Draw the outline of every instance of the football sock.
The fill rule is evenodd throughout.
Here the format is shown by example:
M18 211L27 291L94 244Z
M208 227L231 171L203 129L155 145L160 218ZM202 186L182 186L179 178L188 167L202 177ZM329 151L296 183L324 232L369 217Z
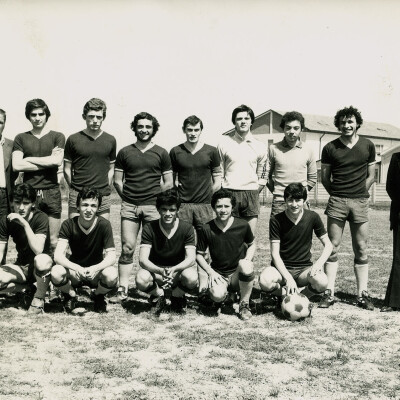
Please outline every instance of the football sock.
M36 271L34 274L36 279L37 289L34 295L34 297L42 299L44 299L50 283L50 273L42 277L42 276L37 275Z
M328 279L328 285L327 289L331 289L331 295L334 296L334 292L336 276L338 268L338 263L337 261L331 262L327 261L329 262L326 262L324 267L326 275L327 275Z
M255 275L254 272L249 275L246 275L242 273L239 273L239 281L240 295L241 299L240 300L248 303L250 298L251 293L253 288L253 284Z
M357 263L358 264L354 264L354 270L356 278L357 284L357 296L360 297L362 292L363 291L367 291L368 283L368 263L363 264Z
M172 296L177 297L183 297L185 295L185 291L180 288L181 287L177 287L172 290Z
M105 286L99 281L98 285L95 291L95 293L96 295L101 294L105 294L109 292L109 291L113 289L114 288L109 288Z
M67 282L63 284L59 285L55 285L53 281L54 286L58 288L62 293L68 294L72 297L74 297L77 295L72 287L71 282L70 280L67 280Z
M133 268L133 263L127 264L123 264L119 263L118 267L119 275L119 286L121 286L125 287L126 292L127 291L129 286L129 279L131 275Z

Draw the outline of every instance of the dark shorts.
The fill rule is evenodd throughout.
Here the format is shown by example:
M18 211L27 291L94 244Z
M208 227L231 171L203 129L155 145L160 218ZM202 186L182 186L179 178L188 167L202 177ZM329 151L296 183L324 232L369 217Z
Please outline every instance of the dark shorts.
M334 196L330 196L325 212L328 217L342 221L347 221L355 223L360 224L368 222L368 216L369 198L345 198Z
M69 192L69 197L68 206L70 210L74 210L72 211L78 213L76 204L77 198L79 191L75 190L71 186ZM102 202L100 207L97 212L97 213L110 212L111 204L111 195L107 196L102 196Z
M289 273L291 274L295 281L296 281L303 272L308 270L311 269L311 266L307 266L307 267L294 268L286 267Z
M214 218L213 210L210 204L183 203L182 203L178 212L178 218L191 224L194 226L195 230L199 230L203 224L207 223Z
M126 219L133 221L137 223L146 223L160 218L160 216L155 205L143 205L139 206L122 201L121 208L121 218Z
M36 207L43 212L49 216L55 218L60 219L62 210L61 192L59 186L48 189L37 189Z
M236 205L232 211L232 215L236 217L256 217L259 215L260 209L259 194L258 190L232 190L230 189L236 199Z

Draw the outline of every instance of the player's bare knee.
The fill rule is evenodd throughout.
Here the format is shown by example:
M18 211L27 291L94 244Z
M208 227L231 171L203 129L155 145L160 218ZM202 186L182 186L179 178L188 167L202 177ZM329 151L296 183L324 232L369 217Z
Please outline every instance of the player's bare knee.
M326 274L322 272L320 272L315 275L308 278L308 280L312 288L317 292L321 293L325 291L327 289L328 285L328 278Z
M106 267L102 272L101 281L108 287L113 287L117 285L118 281L118 272L116 268L114 267Z
M276 275L276 269L272 267L266 267L261 273L259 277L259 283L261 290L266 292L270 292L276 289L276 285L278 281L278 277Z
M253 273L254 269L254 265L252 261L243 259L239 261L238 267L239 273L245 274L246 275L250 275Z
M197 287L198 283L198 277L197 268L188 268L182 272L180 279L183 286L189 289L193 289Z
M64 281L67 274L67 272L65 268L62 266L57 264L53 266L51 270L51 281L56 285Z
M148 288L152 286L153 282L153 278L151 274L146 270L142 269L140 269L137 274L136 277L136 286L138 290L143 291L145 292Z
M210 293L210 297L214 302L219 303L223 302L225 299L227 295L227 287L224 285L214 285L210 288L209 293Z
M52 260L50 256L46 254L40 254L34 257L34 266L36 274L41 275L49 273L52 268L53 261Z

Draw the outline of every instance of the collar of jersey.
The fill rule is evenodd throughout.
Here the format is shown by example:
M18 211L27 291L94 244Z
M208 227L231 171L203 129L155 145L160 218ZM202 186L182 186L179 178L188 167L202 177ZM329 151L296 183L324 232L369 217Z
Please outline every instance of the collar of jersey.
M82 232L86 235L90 234L92 232L96 225L98 220L98 217L96 216L91 226L87 229L82 226L79 220L79 216L78 219L78 225Z
M177 230L179 225L179 220L180 219L176 218L174 226L169 233L166 232L162 226L161 222L161 218L159 221L159 225L160 229L164 235L167 239L171 239L173 237Z
M196 153L202 149L205 143L203 142L199 142L197 147L192 151L187 147L186 143L183 143L183 145L192 155Z

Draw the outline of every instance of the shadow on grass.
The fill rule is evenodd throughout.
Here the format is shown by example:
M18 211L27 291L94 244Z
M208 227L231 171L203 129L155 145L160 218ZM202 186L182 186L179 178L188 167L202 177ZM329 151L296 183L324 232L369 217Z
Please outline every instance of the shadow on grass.
M336 294L335 295L340 301L341 302L345 304L353 305L357 306L357 296L354 294L350 294L345 292L339 291L334 293ZM370 297L370 299L376 308L381 308L383 305L383 300L375 297Z

